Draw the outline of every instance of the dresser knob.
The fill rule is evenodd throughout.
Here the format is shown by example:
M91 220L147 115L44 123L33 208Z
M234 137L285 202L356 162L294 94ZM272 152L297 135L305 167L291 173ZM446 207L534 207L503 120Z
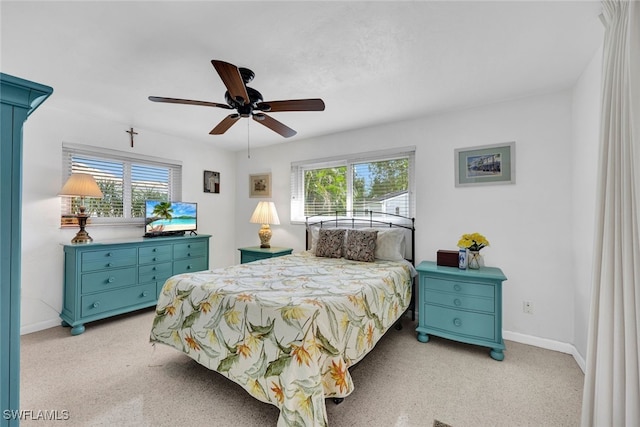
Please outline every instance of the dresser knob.
M187 257L190 257L191 255L191 253L187 253Z
M454 303L456 306L460 306L461 305L461 301L460 300L456 298L455 300L454 298Z
M115 281L115 277L111 276L113 277L109 277L108 282L109 283L113 283Z
M152 271L156 271L156 267L154 266L152 269Z
M100 306L100 302L98 300L96 303L95 301L92 305L93 308L98 308Z
M157 261L157 258L155 257L154 256L153 261Z
M153 252L157 252L157 248L153 248L152 251Z
M461 326L462 322L459 318L455 318L453 321L454 325L458 327Z
M193 266L189 265L187 266L187 270L191 269L192 267Z
M108 263L107 262L106 267L112 267L112 263Z
M156 276L154 276L153 275L152 280L156 280Z
M148 296L149 292L148 291L144 291L142 294L143 298L144 297Z
M189 244L186 246L189 248L191 248L191 245Z
M454 290L459 292L460 290L461 292L461 286L457 284L455 285L454 286Z
M110 253L109 251L106 255L107 257L111 257L112 255L111 251Z

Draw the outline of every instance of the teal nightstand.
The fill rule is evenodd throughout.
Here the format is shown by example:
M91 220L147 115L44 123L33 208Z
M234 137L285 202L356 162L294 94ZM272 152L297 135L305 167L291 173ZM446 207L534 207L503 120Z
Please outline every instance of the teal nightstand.
M504 344L502 336L502 282L507 279L499 268L485 267L478 270L463 270L453 267L437 266L435 262L424 261L416 268L419 273L419 324L416 330L418 332L417 339L422 342L428 342L430 334L458 341L491 348L490 356L494 359L500 361L504 359Z
M238 249L241 253L241 262L242 264L254 261L271 258L287 255L292 253L293 248L274 247L266 248L262 248L255 246L257 247L247 247Z

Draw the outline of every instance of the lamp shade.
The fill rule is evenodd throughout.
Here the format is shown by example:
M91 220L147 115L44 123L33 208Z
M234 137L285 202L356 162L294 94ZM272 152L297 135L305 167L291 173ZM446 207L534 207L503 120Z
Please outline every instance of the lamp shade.
M61 196L76 196L85 197L102 198L103 194L92 175L83 173L74 173L71 174L58 195Z
M277 225L280 223L274 202L261 201L259 202L250 219L250 223L269 224L273 224Z

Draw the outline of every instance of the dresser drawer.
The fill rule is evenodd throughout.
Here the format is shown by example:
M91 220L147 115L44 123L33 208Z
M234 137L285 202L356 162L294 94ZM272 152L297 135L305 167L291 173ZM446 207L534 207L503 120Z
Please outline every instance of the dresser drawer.
M260 260L267 258L264 255L251 253L242 253L241 256L241 262L242 264Z
M478 297L461 294L457 294L445 292L440 292L427 289L425 293L425 300L432 304L447 306L453 308L480 311L491 313L494 313L495 309L495 302L494 298Z
M147 285L141 285L83 296L81 299L81 315L84 317L95 315L109 311L136 305L147 302L151 303L155 301L157 296L155 283Z
M201 258L186 259L178 261L174 261L173 266L173 275L189 272L193 272L205 270L207 269L206 261L205 257L199 257Z
M203 257L206 253L207 246L205 242L192 242L190 243L182 243L174 245L174 251L173 255L174 259L186 258L197 257Z
M81 293L84 294L99 291L103 291L120 287L136 284L137 277L136 272L136 267L129 267L131 268L111 269L91 273L83 274L81 277Z
M138 258L138 264L145 264L159 262L170 261L172 258L172 245L161 245L163 246L145 247L139 249Z
M108 268L115 268L136 265L137 261L137 248L126 248L122 249L105 250L86 252L82 254L82 261L81 266L83 272L92 271Z
M429 304L426 304L421 307L425 310L425 322L427 327L444 331L460 335L464 335L477 338L495 341L495 315L470 312L441 307Z
M446 280L428 277L424 277L426 288L441 291L467 295L489 297L494 297L494 286L490 284L472 283L457 281Z
M172 262L166 262L164 263L152 264L148 265L140 266L138 271L139 283L143 283L155 281L163 281L172 275Z

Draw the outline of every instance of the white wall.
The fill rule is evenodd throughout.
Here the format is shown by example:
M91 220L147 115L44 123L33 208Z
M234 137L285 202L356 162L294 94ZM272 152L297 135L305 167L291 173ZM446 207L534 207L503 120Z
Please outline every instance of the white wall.
M572 343L574 334L574 295L572 255L577 246L572 238L572 149L571 90L476 108L307 140L288 142L261 149L252 149L250 160L243 151L236 154L238 193L236 201L236 246L256 245L258 225L247 222L258 200L248 198L248 173L272 172L273 194L282 225L273 226L272 245L292 247L297 251L304 249L304 226L289 223L290 163L295 161L415 145L417 194L416 217L416 260L434 260L437 249L455 249L460 234L477 231L486 235L492 246L483 250L486 265L501 267L508 278L504 286L504 336L524 335L562 343ZM500 143L516 140L516 184L507 185L455 188L454 183L454 148ZM532 301L534 314L523 314L523 300Z
M573 201L572 209L573 227L573 270L575 309L575 336L574 345L583 362L586 355L588 324L591 297L592 281L593 244L595 235L596 189L597 170L599 166L600 100L602 57L602 48L594 56L574 87L572 107L573 111L572 132L573 175L572 179Z
M129 152L183 161L183 201L198 202L198 233L212 235L210 242L210 267L230 265L234 262L235 192L235 157L233 153L217 149L215 145L183 140L136 127L135 148L130 147L129 135L125 132L132 124L110 120L108 116L98 118L85 115L78 111L68 113L57 106L54 93L51 98L37 110L37 117L27 120L24 126L22 232L22 281L21 332L25 333L58 325L63 293L63 245L70 242L78 229L60 229L61 200L57 195L62 186L62 142L91 145ZM109 227L89 226L88 230L95 242L126 236L142 236L142 227ZM213 170L221 173L221 194L203 193L203 170Z

